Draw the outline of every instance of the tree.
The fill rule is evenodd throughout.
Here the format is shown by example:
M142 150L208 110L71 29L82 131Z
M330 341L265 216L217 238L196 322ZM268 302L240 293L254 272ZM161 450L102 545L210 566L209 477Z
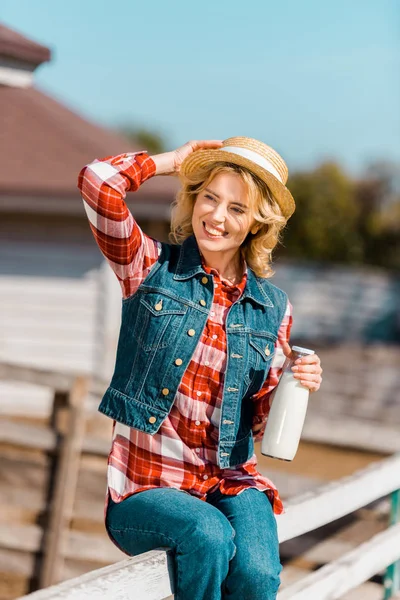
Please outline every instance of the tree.
M140 149L146 150L151 154L156 154L164 152L167 150L165 141L163 137L160 133L144 128L137 128L130 126L120 126L119 131L125 138L142 147Z
M289 179L288 186L296 201L296 211L289 221L284 239L282 255L315 260L354 263L361 263L363 256L363 243L356 226L358 217L358 208L354 195L354 184L336 163L326 162L310 172L296 173Z

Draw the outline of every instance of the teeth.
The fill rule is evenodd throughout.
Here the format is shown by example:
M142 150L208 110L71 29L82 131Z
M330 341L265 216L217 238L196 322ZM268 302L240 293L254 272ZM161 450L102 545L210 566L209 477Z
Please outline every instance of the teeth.
M225 235L217 230L213 229L209 227L205 224L205 227L206 231L212 235L218 236L221 237Z

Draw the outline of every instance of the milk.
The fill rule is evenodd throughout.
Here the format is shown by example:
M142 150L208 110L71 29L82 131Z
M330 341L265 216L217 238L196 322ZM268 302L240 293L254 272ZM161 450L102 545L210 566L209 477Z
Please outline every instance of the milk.
M309 354L314 354L313 350L293 346L291 357L286 359L280 381L271 399L272 403L261 445L261 453L268 456L289 461L293 459L297 451L308 405L309 390L300 384L299 380L295 378L291 369L296 359Z

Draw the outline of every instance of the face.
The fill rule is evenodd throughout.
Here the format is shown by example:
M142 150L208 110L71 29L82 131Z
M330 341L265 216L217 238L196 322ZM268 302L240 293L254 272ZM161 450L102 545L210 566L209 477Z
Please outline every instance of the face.
M248 197L246 184L236 172L223 172L216 175L203 191L198 194L195 203L192 218L193 231L201 252L235 253L246 238L252 226L255 222L252 213Z

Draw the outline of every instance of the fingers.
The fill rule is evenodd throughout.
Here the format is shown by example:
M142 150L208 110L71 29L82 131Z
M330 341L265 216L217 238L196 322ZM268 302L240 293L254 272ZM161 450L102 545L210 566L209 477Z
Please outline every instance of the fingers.
M319 374L307 373L294 373L295 378L300 381L301 385L308 388L309 390L314 392L318 390L322 382L322 378Z
M199 141L193 141L189 142L189 143L194 151L200 149L213 149L220 148L222 145L222 140L203 140Z
M323 370L321 367L321 361L317 354L305 356L297 360L292 368L293 376L305 387L311 392L315 392L319 390L322 382L322 377L321 377Z
M322 374L323 371L319 364L304 364L299 365L295 365L292 367L292 371L295 372L301 373L305 373Z
M320 359L318 355L315 354L311 355L303 356L295 361L295 364L320 364Z

